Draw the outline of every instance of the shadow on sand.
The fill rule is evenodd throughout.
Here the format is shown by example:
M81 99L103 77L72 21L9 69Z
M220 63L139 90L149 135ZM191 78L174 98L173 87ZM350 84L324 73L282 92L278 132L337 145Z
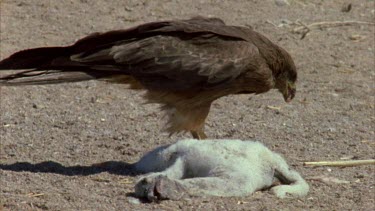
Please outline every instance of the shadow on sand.
M11 164L0 164L0 169L5 170L19 172L28 171L26 172L45 173L51 173L64 175L69 176L78 176L80 175L85 176L97 174L104 172L107 172L112 174L128 176L134 176L139 175L134 168L134 165L123 162L117 161L111 161L100 163L93 164L89 166L83 166L79 165L73 166L65 166L59 163L52 161L46 161L39 163L34 164L27 162L18 162Z

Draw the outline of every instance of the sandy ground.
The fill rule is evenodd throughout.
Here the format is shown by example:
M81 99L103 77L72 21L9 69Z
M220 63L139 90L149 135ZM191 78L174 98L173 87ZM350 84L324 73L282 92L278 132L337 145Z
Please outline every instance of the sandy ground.
M375 74L374 53L374 25L354 25L325 28L313 28L303 40L300 35L292 32L299 20L306 25L324 21L374 21L374 0L355 1L345 0L322 1L318 0L289 0L289 5L276 4L274 0L240 0L230 1L198 0L194 1L160 0L155 1L137 0L1 0L1 59L24 48L70 44L79 38L93 32L125 28L144 22L164 19L187 18L197 15L206 15L219 17L231 24L253 26L256 30L265 34L292 54L299 71L298 94L291 104L284 103L281 95L274 91L259 96L243 95L225 97L215 102L208 119L206 130L209 137L224 138L257 139L282 155L308 180L312 190L306 198L279 200L268 191L259 192L247 197L217 198L195 198L191 200L136 204L129 202L135 179L127 164L135 161L147 151L162 144L172 143L186 135L169 137L161 132L163 115L156 110L157 105L142 105L141 93L125 89L123 85L115 85L96 81L44 86L1 87L0 207L6 210L375 210L375 166L340 168L329 167L309 168L302 165L303 161L339 160L343 158L362 159L374 159L374 122L374 78ZM329 177L340 181L326 183L310 179L314 177ZM342 7L351 3L353 8L348 12L343 12Z

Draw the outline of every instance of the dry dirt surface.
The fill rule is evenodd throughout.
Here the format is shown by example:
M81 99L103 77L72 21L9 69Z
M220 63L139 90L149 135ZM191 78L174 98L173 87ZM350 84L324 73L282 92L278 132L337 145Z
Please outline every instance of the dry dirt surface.
M159 203L138 203L130 198L136 177L127 164L134 162L147 151L163 144L172 143L190 134L169 137L161 132L163 115L157 111L157 105L142 105L141 93L128 90L122 85L95 81L43 86L1 87L0 209L9 210L375 210L375 165L342 168L330 167L303 167L303 161L314 161L350 159L374 159L374 122L374 78L375 74L374 53L374 25L358 22L374 22L374 0L349 1L345 0L289 0L288 5L282 0L236 0L232 1L198 0L191 1L169 0L1 0L1 60L16 51L32 47L66 45L93 32L125 28L149 21L192 17L197 15L214 16L236 25L250 25L289 51L295 60L299 73L297 97L289 104L285 104L280 93L273 91L258 96L250 95L229 96L218 100L213 104L206 128L209 137L223 138L255 139L264 143L273 150L284 155L288 162L308 180L312 190L306 198L279 200L267 190L245 197L215 198L196 198L180 201L163 201ZM310 26L310 32L301 40L306 28L298 30L303 25Z

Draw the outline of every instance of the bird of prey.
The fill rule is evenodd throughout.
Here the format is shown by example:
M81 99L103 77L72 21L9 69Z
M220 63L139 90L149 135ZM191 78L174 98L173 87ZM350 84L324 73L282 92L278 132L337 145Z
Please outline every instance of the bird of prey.
M128 84L129 88L146 90L144 97L147 102L161 104L161 109L167 111L168 122L165 130L171 134L182 132L190 132L195 139L205 139L204 126L212 102L221 97L233 94L260 94L275 88L280 91L286 102L292 100L296 92L297 71L294 62L286 50L271 42L268 38L248 27L227 25L220 18L213 18L195 17L190 19L153 22L147 23L126 29L92 34L79 40L71 46L59 47L45 47L25 50L15 53L0 62L0 70L17 70L17 72L0 77L0 86L9 85L45 84L88 80L95 79L104 79L110 82Z

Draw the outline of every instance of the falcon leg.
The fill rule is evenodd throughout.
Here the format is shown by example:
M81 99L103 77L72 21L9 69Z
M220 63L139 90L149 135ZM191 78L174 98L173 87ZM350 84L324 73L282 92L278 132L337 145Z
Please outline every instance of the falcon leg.
M201 140L206 139L208 138L206 134L205 134L203 130L198 130L200 131L191 131L191 133L194 139L196 139Z

